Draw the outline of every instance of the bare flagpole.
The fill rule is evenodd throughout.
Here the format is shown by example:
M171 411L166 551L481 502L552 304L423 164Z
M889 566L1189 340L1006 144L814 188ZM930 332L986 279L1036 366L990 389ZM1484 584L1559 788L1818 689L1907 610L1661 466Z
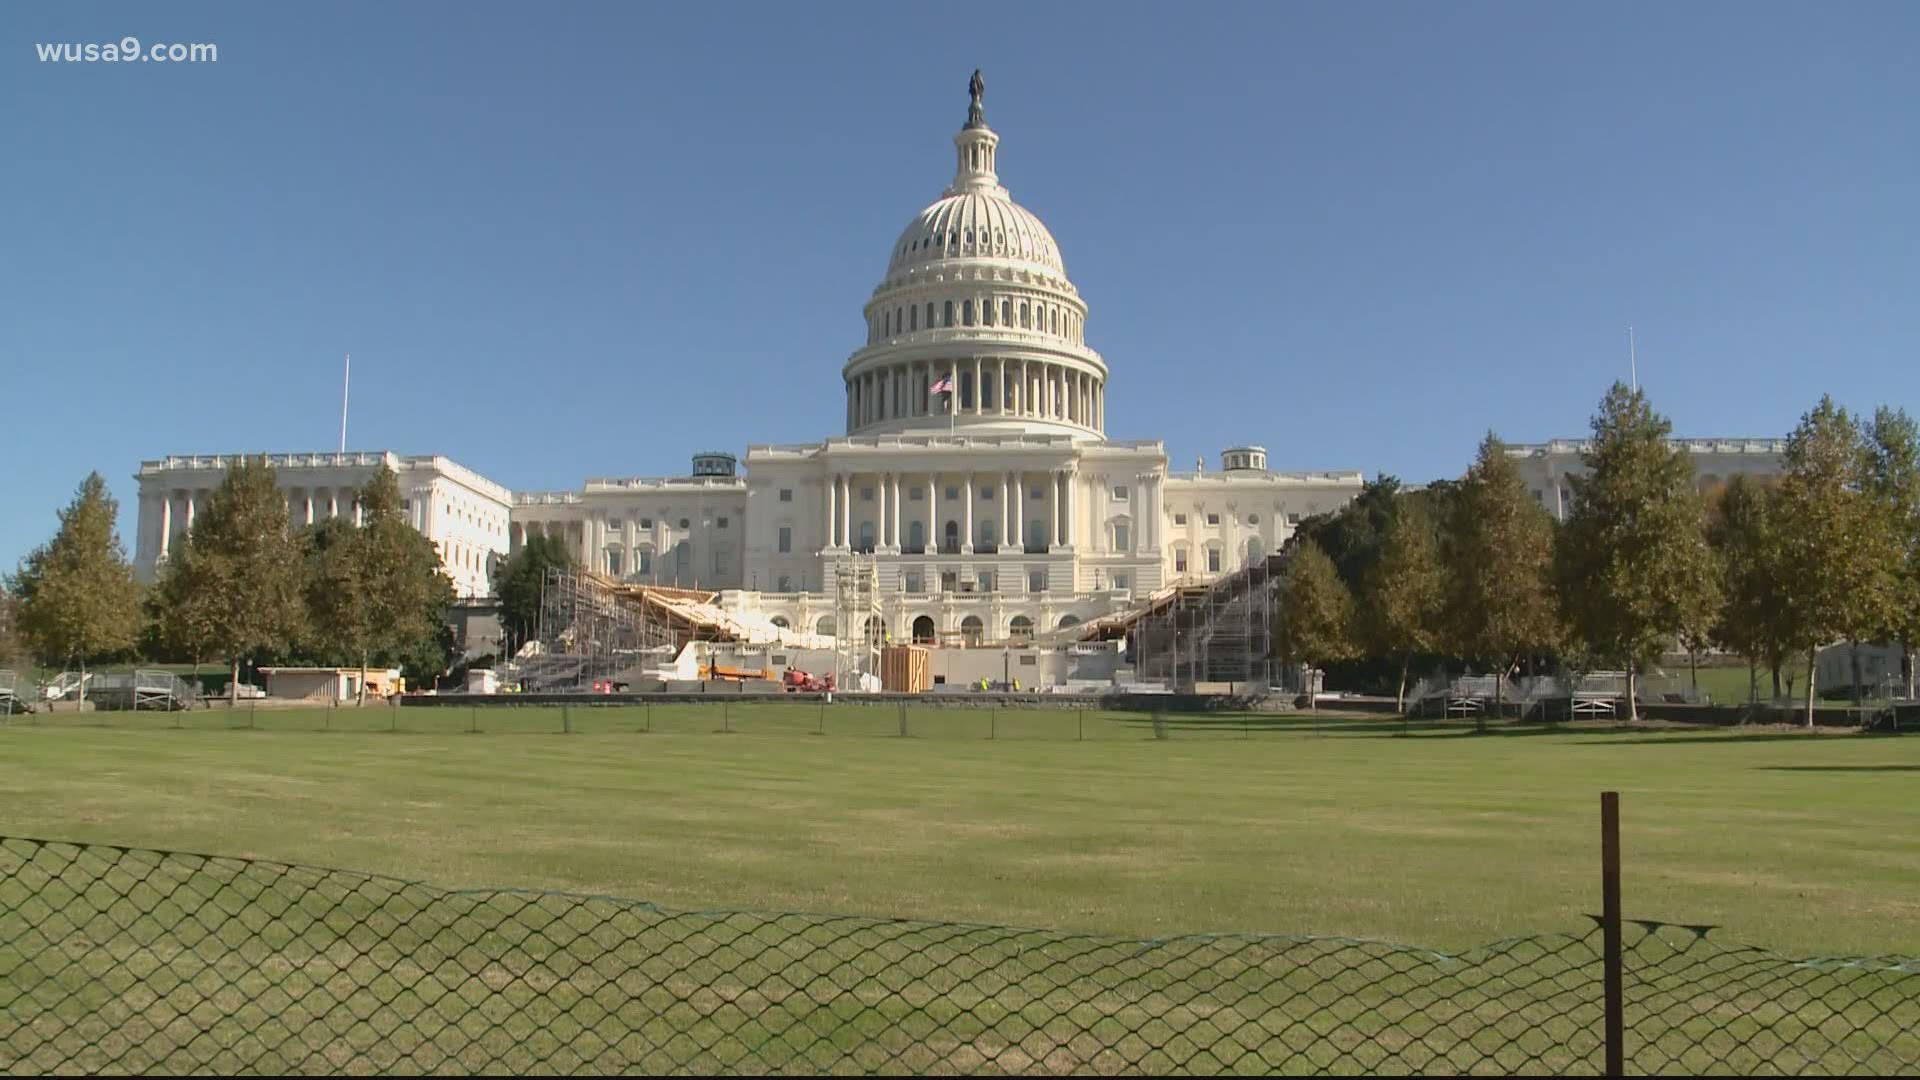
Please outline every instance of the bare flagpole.
M1635 347L1634 328L1628 325L1630 360L1630 375L1632 389L1637 391L1638 387L1637 380L1637 355Z
M350 384L350 352L345 356L345 372L343 380L343 391L339 451L344 454L346 443L348 407Z

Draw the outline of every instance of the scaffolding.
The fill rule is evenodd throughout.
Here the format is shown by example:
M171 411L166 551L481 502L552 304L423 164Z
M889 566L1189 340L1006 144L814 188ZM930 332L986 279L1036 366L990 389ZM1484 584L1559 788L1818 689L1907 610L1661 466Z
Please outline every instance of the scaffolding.
M676 645L673 627L649 617L647 605L623 595L600 575L567 567L549 566L542 584L540 608L535 635L540 647L525 652L519 662L519 682L523 692L585 690L642 662L651 652Z
M1228 693L1260 694L1290 678L1288 669L1274 661L1273 619L1277 609L1286 556L1277 554L1255 559L1235 573L1208 583L1183 584L1159 594L1131 620L1125 632L1137 679L1163 681L1178 692L1212 691L1224 685Z
M835 687L857 688L859 674L880 675L882 650L887 643L876 559L872 554L845 552L835 558Z

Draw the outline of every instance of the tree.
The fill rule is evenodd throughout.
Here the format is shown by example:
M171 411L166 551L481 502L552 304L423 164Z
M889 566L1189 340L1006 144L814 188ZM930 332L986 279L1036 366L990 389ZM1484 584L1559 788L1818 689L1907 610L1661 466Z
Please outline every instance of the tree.
M1773 520L1776 497L1774 489L1747 475L1735 475L1720 491L1709 507L1708 541L1716 551L1720 601L1711 636L1722 647L1770 670L1772 679L1772 697L1777 700L1782 694L1781 670L1791 647L1786 627L1781 575L1781 551Z
M28 554L8 590L17 595L18 633L43 662L50 664L78 663L81 675L80 697L84 702L87 661L131 649L137 643L141 626L141 593L115 529L118 504L108 493L103 478L95 471L82 482L68 507L58 512L59 527L52 540Z
M532 637L537 628L542 592L548 567L571 568L574 560L565 543L557 537L540 535L528 537L522 547L508 558L495 583L495 592L501 603L501 618L503 630L513 642L523 642Z
M1500 439L1490 433L1482 442L1475 461L1453 495L1446 565L1451 586L1445 622L1451 653L1482 659L1497 668L1495 712L1501 712L1504 678L1528 652L1550 649L1560 638L1559 616L1552 586L1553 524L1546 511L1531 498Z
M241 659L258 651L286 651L304 627L303 591L305 568L300 546L289 534L286 504L276 485L274 473L264 457L236 459L193 526L187 543L191 551L168 567L160 618L163 624L180 629L207 654L226 658L231 669L230 704L237 703Z
M1901 645L1903 697L1915 697L1914 646L1920 643L1920 430L1904 410L1880 407L1868 426L1868 490L1886 527L1890 578L1881 619L1884 625L1876 637Z
M1877 630L1887 608L1889 528L1877 512L1869 488L1869 464L1858 427L1846 411L1826 397L1803 418L1787 441L1786 471L1779 485L1775 513L1785 637L1794 650L1807 656L1806 723L1813 725L1818 648L1839 640L1866 640Z
M323 523L306 533L309 565L307 600L311 626L321 647L360 665L359 702L365 704L367 670L374 656L387 663L418 664L425 659L435 675L446 669L445 651L434 657L453 598L453 585L442 570L432 543L406 521L396 475L383 464L357 496L359 527L342 518Z
M1354 607L1352 598L1328 555L1313 540L1301 541L1287 564L1281 592L1281 608L1275 638L1276 651L1286 661L1314 666L1345 658L1354 653ZM1308 702L1313 708L1314 695L1309 681Z
M1671 423L1651 410L1643 392L1615 382L1592 421L1593 439L1584 457L1589 474L1571 479L1573 501L1555 548L1560 590L1570 628L1594 655L1625 666L1630 718L1638 720L1633 678L1638 667L1657 658L1663 647L1689 630L1703 627L1714 602L1713 563L1691 461L1669 443Z
M1389 475L1383 475L1366 482L1355 498L1334 511L1310 517L1300 523L1296 533L1302 540L1314 542L1332 560L1343 582L1355 593L1361 590L1368 574L1381 557L1389 524L1395 515L1398 503L1405 498L1399 480Z
M1360 602L1360 633L1369 650L1401 659L1397 699L1398 710L1404 713L1407 676L1414 654L1433 652L1439 647L1446 589L1432 523L1418 503L1401 499L1388 521L1380 557L1368 574Z

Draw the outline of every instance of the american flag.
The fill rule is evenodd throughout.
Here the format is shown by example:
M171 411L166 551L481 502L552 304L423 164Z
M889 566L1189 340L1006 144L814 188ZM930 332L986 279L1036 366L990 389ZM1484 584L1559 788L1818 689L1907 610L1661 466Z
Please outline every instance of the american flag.
M935 381L930 388L930 392L935 394L944 393L952 393L954 389L954 382L951 375L946 375Z

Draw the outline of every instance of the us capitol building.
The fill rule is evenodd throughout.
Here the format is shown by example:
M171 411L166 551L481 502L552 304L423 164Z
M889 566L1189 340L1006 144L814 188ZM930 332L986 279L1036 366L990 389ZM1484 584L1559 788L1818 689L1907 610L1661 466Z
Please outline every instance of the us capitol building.
M1281 546L1303 517L1336 509L1361 490L1361 472L1274 472L1257 444L1225 448L1218 471L1171 472L1162 442L1110 439L1105 431L1109 364L1087 341L1088 306L1069 278L1060 247L1041 220L1014 201L998 174L999 135L986 124L977 72L966 123L953 139L956 165L950 186L910 221L889 250L885 274L863 307L864 340L843 365L844 433L801 445L749 445L743 464L730 452L698 453L687 477L589 479L579 491L510 492L442 457L403 457L389 453L272 455L296 523L354 511L351 494L382 461L397 469L413 524L434 539L461 595L486 596L500 559L535 535L561 538L582 564L615 578L715 591L722 607L799 630L831 632L838 572L856 564L876 582L886 631L893 639L972 643L1017 639L1126 608L1168 584L1213 579ZM149 576L219 479L230 456L186 456L142 463L135 566Z

